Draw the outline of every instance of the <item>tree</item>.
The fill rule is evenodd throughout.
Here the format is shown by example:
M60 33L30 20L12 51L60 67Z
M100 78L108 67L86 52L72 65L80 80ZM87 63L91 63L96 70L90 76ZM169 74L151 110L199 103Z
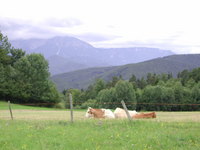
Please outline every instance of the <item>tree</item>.
M6 65L10 64L11 60L11 57L12 56L8 55L10 51L11 47L11 45L8 41L8 39L5 35L4 37L3 35L0 31L0 63L4 65Z
M192 89L192 99L193 101L192 100L193 104L200 104L200 82L198 82ZM193 105L195 106L192 106L191 110L196 111L194 110L198 110L199 112L200 108L198 105Z
M142 95L141 102L142 103L148 103L150 104L140 106L141 108L139 109L148 110L158 110L156 111L165 110L171 110L171 106L163 105L164 104L169 104L174 103L175 97L174 98L174 93L173 89L159 85L155 86L150 85L146 87L145 88Z
M145 79L144 78L143 76L142 78L137 80L136 83L138 88L143 89L146 87L147 83Z
M96 96L101 90L105 89L106 85L105 81L101 79L97 79L94 86L94 89L96 93Z
M13 66L13 63L17 61L26 54L25 53L25 52L21 50L17 49L14 49L8 41L8 38L5 36L0 32L0 79L0 94L1 98L6 99L12 99L14 93L18 93L16 91L16 83L15 79L17 71L16 70Z
M85 96L86 100L91 99L95 99L96 95L97 97L95 90L94 89L94 85L90 85L85 92Z
M21 57L25 56L25 51L24 51L20 49L16 49L10 46L12 45L8 42L8 40L7 36L3 36L3 35L0 31L0 63L4 64L5 65L13 65L14 63L15 62L21 58Z
M181 82L184 86L185 84L189 79L190 78L189 75L189 71L187 70L183 70L183 71L178 73L177 77L181 79Z
M107 87L110 88L115 86L116 84L120 79L119 77L115 76L113 76L111 81L107 83Z
M11 63L12 65L16 62L21 58L24 56L25 56L25 51L24 51L20 49L16 49L12 48L10 51L11 57Z
M136 98L135 91L132 86L132 84L127 81L119 80L121 81L118 81L115 87L116 93L117 99L116 97L116 102L120 104L117 106L121 107L121 101L124 100L124 102L128 105L126 106L130 109L135 109L136 107L136 102L137 104Z
M49 75L48 68L48 63L41 54L31 54L24 57L23 57L17 61L14 65L14 66L17 70L17 74L16 78L17 82L17 87L18 92L16 93L17 95L17 99L21 97L23 102L58 102L59 100L59 95L54 85L49 79L50 73Z
M132 85L135 90L137 89L137 85L136 80L137 80L135 75L133 73L131 77L129 80L129 81Z
M191 71L189 76L191 77L189 78L193 78L197 84L200 80L200 68L196 68Z
M73 98L73 102L74 106L76 106L80 105L84 102L81 98L81 91L78 89L70 89L70 93L71 93Z
M156 85L158 82L159 81L158 78L154 72L154 74L148 73L147 75L147 79L146 80L148 85Z
M115 88L111 88L109 89L104 89L99 92L96 99L97 99L97 103L98 102L100 107L107 108L116 108L116 101L117 97L116 96L116 92Z

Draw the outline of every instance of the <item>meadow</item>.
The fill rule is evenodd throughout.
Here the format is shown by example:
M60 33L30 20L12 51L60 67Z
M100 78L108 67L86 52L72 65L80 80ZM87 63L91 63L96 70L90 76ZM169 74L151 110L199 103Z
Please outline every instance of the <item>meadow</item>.
M74 123L70 123L70 114L69 110L51 109L17 105L12 105L14 120L11 120L9 112L7 108L7 103L3 102L0 102L0 149L3 150L102 150L145 150L198 150L200 147L200 112L157 112L157 119L148 119L128 121L129 120L86 119L84 116L86 110L74 111Z

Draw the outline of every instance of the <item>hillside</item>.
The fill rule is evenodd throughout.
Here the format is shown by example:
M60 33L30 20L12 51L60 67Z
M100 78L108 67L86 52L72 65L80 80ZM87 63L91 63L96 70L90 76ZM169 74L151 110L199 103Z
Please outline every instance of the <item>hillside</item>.
M56 37L49 39L35 39L19 40L11 41L12 45L16 48L20 48L24 50L28 53L42 53L49 62L49 66L51 75L68 72L81 69L94 67L113 66L123 65L131 63L136 63L156 58L175 54L168 50L163 50L156 48L139 47L121 48L96 48L86 42L73 37L64 36L66 37Z
M57 55L53 55L55 56L52 56L47 59L49 63L50 69L49 67L49 71L53 74L59 74L64 72L62 71L67 69L67 72L75 71L75 70L87 68L90 66L86 66L86 65L75 62L72 61L63 57Z
M155 59L139 63L125 65L121 66L111 67L107 67L95 68L80 70L72 72L56 75L52 77L53 82L55 82L57 86L60 91L64 89L71 88L87 88L91 83L95 81L96 78L101 78L105 80L110 80L113 76L117 76L121 75L125 79L129 79L133 73L138 78L145 77L147 73L154 73L158 74L163 73L172 73L174 77L175 75L176 77L177 73L185 69L191 70L191 69L195 68L200 67L200 54L191 54L189 55L174 55Z

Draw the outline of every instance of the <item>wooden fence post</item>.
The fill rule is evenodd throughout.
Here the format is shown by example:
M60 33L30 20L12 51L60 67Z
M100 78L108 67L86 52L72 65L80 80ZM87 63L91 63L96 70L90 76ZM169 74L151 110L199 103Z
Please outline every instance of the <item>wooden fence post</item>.
M72 94L70 92L69 96L70 106L70 111L71 113L70 112L71 116L71 123L73 123L73 107Z
M13 121L13 116L11 107L10 102L11 101L8 101L9 110L10 112L11 118Z
M130 122L132 119L128 111L124 101L122 100L121 102L124 109L129 120Z

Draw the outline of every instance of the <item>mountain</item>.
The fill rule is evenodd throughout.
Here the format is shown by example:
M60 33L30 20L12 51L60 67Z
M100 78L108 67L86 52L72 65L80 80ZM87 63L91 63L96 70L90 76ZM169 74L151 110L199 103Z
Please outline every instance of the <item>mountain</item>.
M86 88L95 81L96 78L101 78L105 80L111 80L113 76L118 76L122 75L123 79L128 79L134 74L137 78L146 77L147 73L154 73L158 74L165 73L172 73L172 74L175 78L177 74L185 69L191 70L195 68L200 67L200 54L189 54L187 55L175 55L164 57L142 62L140 63L130 64L121 66L111 67L107 67L93 68L75 71L67 73L56 75L52 77L53 82L57 85L58 88L61 92L63 89L74 88L80 88L78 89Z
M89 44L83 41L73 37L64 36L66 37L56 37L49 39L35 39L19 40L11 41L11 44L16 48L20 48L24 50L28 53L42 53L49 62L49 66L51 74L54 75L59 73L63 73L72 71L91 67L114 66L140 62L151 59L170 55L175 54L168 50L163 50L156 48L137 47L125 48L96 48Z
M63 73L63 70L67 70L69 72L81 69L88 68L89 66L75 62L69 60L63 57L57 55L53 55L53 56L48 57L49 67L50 65L49 71L54 74L58 74Z

